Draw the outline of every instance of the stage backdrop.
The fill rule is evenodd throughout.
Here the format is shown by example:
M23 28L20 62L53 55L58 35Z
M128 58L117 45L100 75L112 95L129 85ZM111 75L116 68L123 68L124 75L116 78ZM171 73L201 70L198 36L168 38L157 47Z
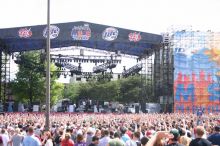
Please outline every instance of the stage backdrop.
M220 33L215 33L210 31L206 32L192 31L178 31L173 34L172 43L173 41L174 65L174 110L180 112L196 112L200 109L207 113L220 112Z

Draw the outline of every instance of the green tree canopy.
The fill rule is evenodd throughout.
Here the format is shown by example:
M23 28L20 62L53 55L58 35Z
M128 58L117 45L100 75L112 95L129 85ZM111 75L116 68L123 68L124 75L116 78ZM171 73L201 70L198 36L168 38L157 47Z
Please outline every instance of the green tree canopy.
M141 79L139 76L133 76L129 77L125 79L120 80L120 97L121 97L120 101L125 102L136 102L140 100L141 100L141 93L140 95L142 88L141 90L142 85L140 84L142 84Z
M27 102L25 103L30 102L31 104L36 101L43 103L45 102L45 94L46 90L45 81L45 72L44 67L45 69L45 64L41 57L42 57L40 52L38 51L33 51L29 52L25 52L20 55L16 62L18 64L19 70L16 75L16 79L13 81L12 86L12 91L15 96L16 96L15 100L18 101ZM62 84L56 82L55 80L57 79L56 72L55 73L56 67L52 63L51 68L51 72L52 70L51 77L51 103L53 104L58 98L62 97L62 91L64 87Z
M115 81L103 80L90 80L89 82L83 83L74 83L68 84L66 85L65 94L68 99L68 97L73 100L78 100L76 99L87 97L91 99L98 100L110 101L131 102L137 102L142 100L141 93L143 81L142 83L140 76L132 76L130 77Z

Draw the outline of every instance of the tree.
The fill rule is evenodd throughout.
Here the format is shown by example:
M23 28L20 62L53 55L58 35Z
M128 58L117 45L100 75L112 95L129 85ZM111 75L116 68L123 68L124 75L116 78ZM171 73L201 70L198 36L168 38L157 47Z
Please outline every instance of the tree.
M19 70L16 75L16 79L13 81L12 86L12 90L13 94L18 98L14 99L17 101L28 102L32 105L33 101L38 101L42 103L45 102L45 93L46 89L45 82L45 69L44 71L45 65L44 61L41 57L41 53L38 51L32 51L30 52L25 52L20 55L16 62L18 64ZM56 67L52 63L51 68L52 73L51 76L51 103L54 103L61 95L63 89L63 85L54 81L57 79L56 72Z
M50 101L52 106L53 105L60 99L63 98L64 94L63 92L64 90L64 84L62 83L60 83L56 81L58 79L57 72L58 74L57 70L58 71L57 67L53 64L52 63L50 67L51 73L51 87L50 91L51 91L50 93L51 99ZM44 91L46 91L46 87L44 83ZM44 97L44 100L43 101L47 100ZM43 96L45 97L45 95Z
M75 83L67 84L64 91L64 97L66 97L75 101L80 98L89 98L94 100L98 100L113 101L118 99L120 88L119 82L117 81L113 81L109 82L107 79L106 81L102 80L97 81L95 80L90 80L89 82L83 83Z
M125 79L120 80L120 101L123 102L136 102L141 100L141 96L140 94L142 89L141 88L141 80L139 76L133 76L129 77Z
M82 98L87 98L95 100L113 101L130 102L136 102L141 101L141 96L142 84L140 76L132 76L127 78L115 81L110 81L107 79L105 80L104 78L100 80L93 79L88 82L84 83L74 83L67 85L66 86L65 93L65 97L69 97L71 99L76 101L77 99Z
M54 82L53 84L52 82L51 89L51 105L54 105L57 101L63 97L64 85L62 83Z
M71 84L66 84L64 88L64 98L67 98L73 100L71 101L76 101L79 96L80 92L79 94L80 90L80 84L78 83L69 83Z

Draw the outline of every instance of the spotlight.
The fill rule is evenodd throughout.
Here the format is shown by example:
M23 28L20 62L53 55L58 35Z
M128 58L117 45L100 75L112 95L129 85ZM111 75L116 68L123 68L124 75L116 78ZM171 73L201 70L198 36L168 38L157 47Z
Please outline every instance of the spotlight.
M71 73L70 76L73 77L74 73L71 71L69 72Z
M21 64L22 60L21 62L21 59L19 55L16 60L13 61L17 64Z
M127 70L126 70L124 65L124 70L122 74L123 77L127 77L131 75L137 74L142 68L142 64L138 64L132 67Z
M61 74L59 72L55 75L57 75L57 78L59 78Z

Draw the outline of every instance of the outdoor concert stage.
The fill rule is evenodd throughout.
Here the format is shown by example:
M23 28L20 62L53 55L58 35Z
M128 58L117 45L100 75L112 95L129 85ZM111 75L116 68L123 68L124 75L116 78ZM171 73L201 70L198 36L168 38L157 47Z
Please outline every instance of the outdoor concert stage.
M215 57L219 55L220 37L219 33L207 32L197 32L190 30L179 30L170 34L168 33L161 35L148 33L111 26L103 25L80 21L67 23L52 24L50 30L51 48L59 48L71 46L79 46L113 52L119 52L122 54L126 54L138 56L140 60L145 60L147 61L141 62L143 67L142 69L147 79L143 84L142 100L146 102L149 96L153 96L160 103L165 107L167 111L179 111L184 112L188 111L192 112L199 108L203 108L208 112L219 112L220 108L220 90L219 86L220 70L219 64L220 60ZM13 28L0 29L0 59L1 63L0 78L0 90L1 96L0 100L4 102L8 100L8 95L7 91L10 80L10 65L8 61L9 57L15 52L19 52L44 49L46 48L46 38L48 31L45 25L39 25L37 26L28 26ZM153 92L153 95L148 94Z

